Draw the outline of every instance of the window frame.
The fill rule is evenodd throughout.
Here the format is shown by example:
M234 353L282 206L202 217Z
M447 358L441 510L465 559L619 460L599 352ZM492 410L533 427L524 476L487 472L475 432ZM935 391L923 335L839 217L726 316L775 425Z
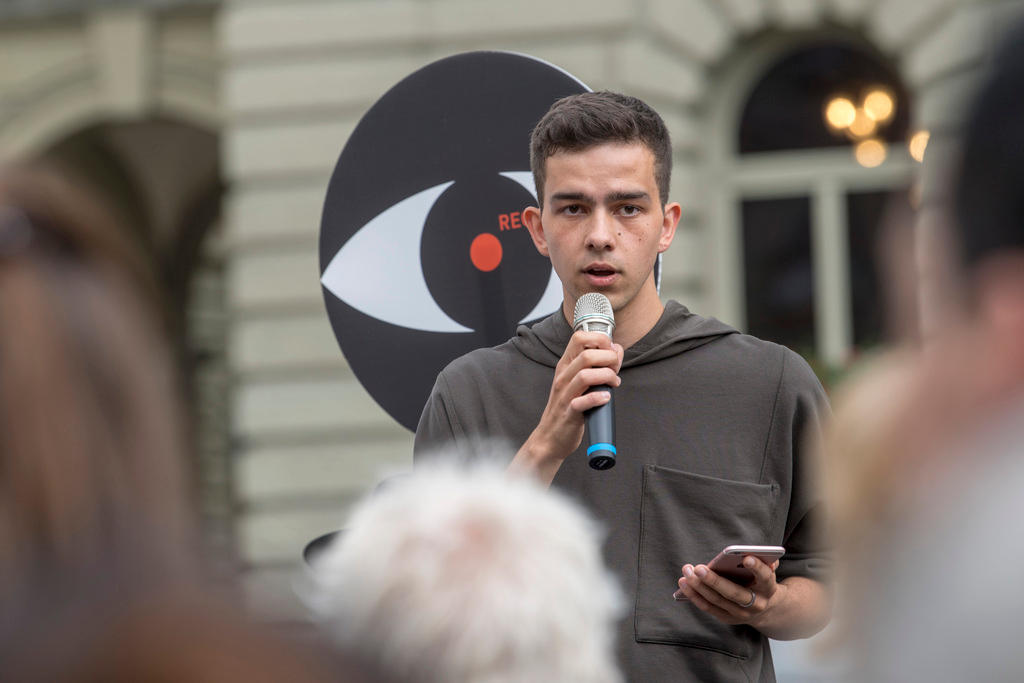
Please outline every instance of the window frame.
M852 148L827 148L741 154L738 150L738 128L746 98L760 79L786 54L825 39L872 51L864 41L843 31L826 29L795 35L765 36L724 66L709 107L710 139L708 171L710 194L709 219L713 270L709 279L712 306L717 316L746 332L745 269L743 258L741 203L745 200L805 196L810 197L812 233L811 238L814 279L815 347L817 357L829 367L845 366L853 350L853 316L850 280L846 195L851 192L892 191L911 186L918 167L904 145L889 144L886 160L874 169L860 166L853 157Z

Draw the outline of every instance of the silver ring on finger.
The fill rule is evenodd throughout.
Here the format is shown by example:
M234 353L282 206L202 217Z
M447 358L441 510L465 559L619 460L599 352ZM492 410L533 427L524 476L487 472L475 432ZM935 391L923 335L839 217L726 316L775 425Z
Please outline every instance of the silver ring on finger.
M745 608L749 608L753 606L756 600L756 594L752 589L750 592L750 600L746 603L740 605L740 607Z

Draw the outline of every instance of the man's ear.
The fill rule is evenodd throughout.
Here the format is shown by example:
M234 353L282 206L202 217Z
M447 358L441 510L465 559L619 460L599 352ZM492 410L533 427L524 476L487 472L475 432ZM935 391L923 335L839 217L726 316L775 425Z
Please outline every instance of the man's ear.
M522 219L528 230L537 249L543 256L548 257L549 253L543 227L541 215L541 208L530 206L523 210L522 215Z
M681 215L681 207L678 203L672 202L665 205L663 219L663 223L658 246L658 252L661 253L667 250L672 243Z

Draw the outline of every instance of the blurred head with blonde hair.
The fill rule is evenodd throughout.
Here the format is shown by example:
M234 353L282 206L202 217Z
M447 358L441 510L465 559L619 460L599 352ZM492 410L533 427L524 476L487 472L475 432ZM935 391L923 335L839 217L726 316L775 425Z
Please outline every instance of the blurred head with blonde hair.
M601 557L599 527L577 503L557 491L545 489L532 479L507 476L494 462L459 467L440 458L362 500L353 512L346 531L313 562L316 584L312 603L333 638L348 651L362 654L371 666L396 680L426 683L524 683L532 681L575 681L579 683L615 683L622 680L614 660L613 626L621 606L621 592Z
M827 445L839 565L841 635L855 662L856 680L1015 680L1024 668L1024 652L1017 646L1018 615L1024 603L1016 586L1024 545L1011 526L1024 512L1020 491L1024 482L1024 343L1024 126L1024 23L1019 23L1000 41L969 110L953 179L951 235L965 301L921 350L892 354L841 392Z

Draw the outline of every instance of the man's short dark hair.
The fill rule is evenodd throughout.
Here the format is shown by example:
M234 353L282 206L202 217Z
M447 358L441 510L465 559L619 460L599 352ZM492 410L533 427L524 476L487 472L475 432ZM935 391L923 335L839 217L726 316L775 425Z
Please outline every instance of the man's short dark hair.
M650 107L638 98L607 91L583 93L562 98L555 102L534 128L531 136L530 159L540 206L543 206L546 159L556 153L581 151L603 143L629 143L640 142L650 149L654 156L654 172L662 206L667 202L671 172L672 158L670 136L662 118Z
M977 95L969 115L963 138L959 174L955 187L956 229L963 266L969 272L989 257L1010 250L1024 250L1024 88L1024 22L1011 30L996 51L991 70Z

